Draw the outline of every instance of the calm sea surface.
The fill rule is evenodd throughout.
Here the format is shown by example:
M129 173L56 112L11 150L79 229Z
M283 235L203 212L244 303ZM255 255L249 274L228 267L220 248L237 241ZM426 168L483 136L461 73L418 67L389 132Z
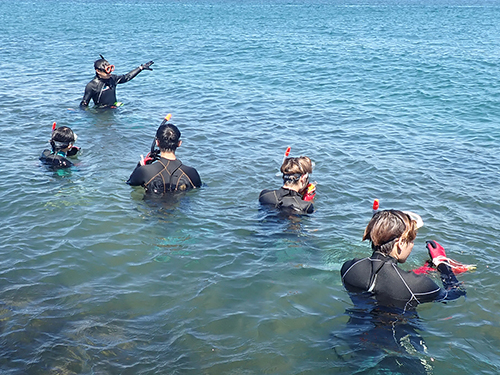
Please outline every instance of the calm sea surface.
M455 374L498 374L500 370L499 220L500 64L500 6L497 1L339 0L239 1L235 0L179 1L13 1L1 0L0 5L0 213L0 374L146 374ZM400 343L406 350L395 350L372 336L372 352L359 351L359 339L350 338L352 302L341 284L339 269L345 260L370 254L369 245L360 241L376 197L383 208L409 209L420 214L425 222L405 269L420 266L426 258L425 239L441 242L451 258L477 265L477 271L459 276L467 288L467 297L453 302L421 305L409 336L420 339L420 351ZM143 199L143 193L125 184L141 155L147 153L157 127L168 112L182 131L183 144L176 154L184 163L197 168L205 186L173 200L155 203ZM287 145L292 147L291 156L308 155L316 162L313 178L319 183L313 216L282 218L259 208L258 195L263 188L279 188L281 181L276 175ZM154 71L146 71L117 89L124 106L114 111L78 110L78 105L100 53L122 74L152 59ZM48 143L53 121L75 130L82 153L69 173L58 174L41 167L37 158Z

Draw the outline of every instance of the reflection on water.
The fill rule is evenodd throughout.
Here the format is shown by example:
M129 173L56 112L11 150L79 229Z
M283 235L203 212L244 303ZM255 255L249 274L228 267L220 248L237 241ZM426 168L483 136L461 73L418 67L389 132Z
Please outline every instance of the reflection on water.
M345 362L346 367L353 373L379 374L384 373L399 373L411 369L411 374L433 374L432 359L429 355L423 338L419 332L423 331L422 323L416 312L391 311L390 309L378 306L367 297L362 303L358 298L356 307L347 309L345 315L349 316L345 327L333 332L331 336L332 348L341 362Z

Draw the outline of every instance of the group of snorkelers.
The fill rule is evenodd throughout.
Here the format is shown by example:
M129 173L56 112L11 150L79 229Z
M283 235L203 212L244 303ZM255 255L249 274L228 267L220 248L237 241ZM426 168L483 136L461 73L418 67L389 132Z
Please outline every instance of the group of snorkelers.
M177 148L182 144L180 130L173 124L168 122L168 115L163 121L158 129L149 154L139 162L126 183L132 186L143 186L147 195L161 195L176 191L182 191L201 187L201 179L196 169L182 164L175 154ZM315 185L309 182L309 176L313 168L310 158L301 156L296 158L285 158L281 169L284 183L282 188L278 190L264 190L261 194L259 199L262 204L272 205L278 208L289 209L296 213L312 213L314 209L312 201L315 194ZM115 108L121 105L116 96L116 88L118 84L128 82L144 70L152 70L153 60L143 64L124 75L113 74L115 66L110 64L101 54L100 58L94 62L95 76L86 86L83 98L80 103L80 109L86 109L92 99L96 108ZM42 163L53 168L68 168L74 165L67 157L75 157L80 149L74 145L77 138L76 134L68 127L64 126L56 128L54 123L50 140L51 150L45 149L40 157Z
M448 258L443 247L435 241L427 241L426 246L430 258L422 268L411 271L404 271L397 265L405 262L412 251L417 231L423 224L422 218L412 212L393 210L381 210L377 209L364 231L363 240L367 240L371 243L372 253L369 257L347 261L341 268L342 282L354 300L360 295L376 301L379 305L397 308L403 311L414 310L417 305L424 302L452 300L466 294L464 287L456 278L455 273L467 270L467 266L463 266ZM186 166L177 159L175 152L182 143L180 130L169 121L168 115L158 128L149 154L138 163L127 182L130 186L143 186L146 194L158 196L201 187L201 179L195 168ZM262 205L269 206L295 214L310 214L314 212L315 183L308 181L315 165L307 156L289 157L287 153L280 169L283 181L282 187L276 190L264 190L260 193L259 200ZM92 99L97 107L115 107L120 105L116 99L116 85L130 81L143 70L151 70L152 61L142 65L124 75L113 75L114 67L100 55L101 59L94 62L96 76L86 87L80 106L84 110ZM54 126L50 142L52 149L43 151L40 159L44 164L57 168L68 168L74 164L66 158L76 155L79 150L74 144L77 138L75 133L68 127L62 126L58 128ZM440 276L443 287L439 287L428 275L434 273Z
M175 152L182 142L180 138L182 132L174 125L165 120L158 129L150 153L140 161L127 182L131 186L143 186L148 194L163 194L174 191L181 191L201 187L201 179L196 169L184 165L177 159ZM96 108L115 108L121 105L116 99L116 85L130 81L144 70L152 70L153 60L143 64L124 75L112 74L115 68L101 55L99 59L94 62L95 76L86 86L83 98L80 104L80 109L86 109L92 99ZM56 124L54 123L50 140L51 150L45 149L40 157L42 163L54 169L68 168L74 165L67 157L75 157L80 149L74 145L77 138L76 134L69 127L63 126L56 128Z

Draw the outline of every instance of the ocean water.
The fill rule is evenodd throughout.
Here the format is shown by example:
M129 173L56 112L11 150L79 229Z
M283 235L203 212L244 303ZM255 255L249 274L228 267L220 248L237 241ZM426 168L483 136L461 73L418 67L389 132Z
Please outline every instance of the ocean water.
M500 48L500 6L496 1L338 0L256 1L252 0L4 1L0 1L0 174L0 346L0 374L417 374L496 374L500 372L499 234ZM449 256L464 263L477 264L477 271L458 276L467 289L467 297L448 303L425 304L418 308L418 316L395 350L381 337L369 337L371 351L361 351L349 324L352 304L340 281L339 268L344 261L370 253L369 245L360 241L376 197L383 208L407 209L419 213L425 222L405 269L420 266L426 258L425 239L435 239L445 247ZM159 123L168 112L181 131L183 142L176 155L199 172L205 186L173 200L154 202L143 199L142 190L125 185L141 154L147 153ZM279 188L281 181L277 174L286 146L291 146L291 156L307 155L316 162L313 178L318 184L314 215L282 218L259 208L258 195L263 188ZM116 90L124 106L113 111L79 110L78 106L99 54L103 54L121 74L154 59L153 72L145 71ZM40 166L38 156L47 145L53 121L75 130L82 151L73 170L59 175ZM420 345L407 344L416 337Z

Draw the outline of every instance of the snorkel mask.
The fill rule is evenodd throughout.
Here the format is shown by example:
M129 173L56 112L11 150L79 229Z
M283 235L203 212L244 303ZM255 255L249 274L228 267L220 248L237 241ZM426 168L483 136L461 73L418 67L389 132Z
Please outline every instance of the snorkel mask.
M108 74L110 74L115 70L115 66L113 65L109 65L105 66L103 69L99 69L102 71Z
M96 61L95 60L94 67L95 69L100 71L104 73L110 74L115 70L115 66L110 64L109 63L102 55L99 56L102 58Z
M53 151L62 150L67 148L70 146L76 150L75 155L79 148L73 145L77 139L77 135L70 128L66 127L61 127L59 132L55 133L58 129L56 127L56 122L54 122L52 126L52 135L50 141Z

